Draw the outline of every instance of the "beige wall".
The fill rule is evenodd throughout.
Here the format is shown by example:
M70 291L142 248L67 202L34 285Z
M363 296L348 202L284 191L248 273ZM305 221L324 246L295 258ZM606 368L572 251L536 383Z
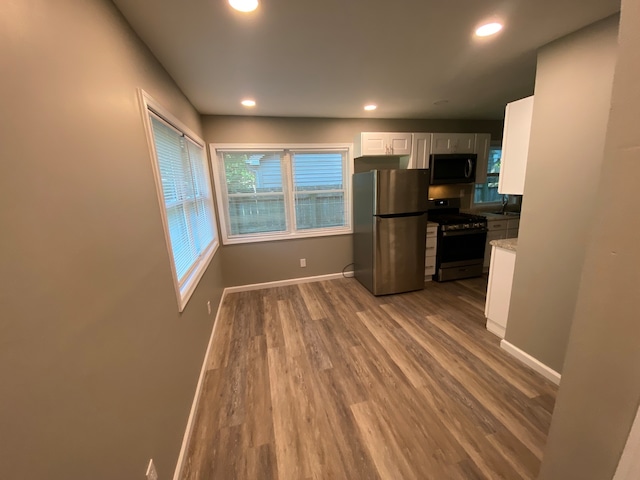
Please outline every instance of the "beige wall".
M161 479L172 476L214 317L207 315L206 302L209 298L216 307L221 293L221 260L217 255L183 314L178 314L154 181L136 93L138 86L147 91L197 133L202 131L198 114L108 1L34 0L28 2L13 0L0 2L0 102L2 106L0 154L0 216L3 225L0 240L0 386L0 477L10 479L142 479L150 456L156 460Z
M556 405L546 452L539 480L573 479L590 480L610 480L613 476L640 402L640 327L638 308L640 293L640 223L634 207L637 195L637 180L640 175L640 91L637 86L640 75L640 0L623 0L618 59L613 87L611 111L607 132L602 174L594 196L598 199L591 213L593 220L571 334L568 346L561 387Z
M216 116L203 116L204 139L209 143L352 143L359 131L444 132L480 132L491 133L493 139L502 139L502 121L425 120L318 119ZM224 277L226 285L240 285L342 272L343 268L353 261L351 235L223 246ZM307 258L307 268L299 268L299 258Z
M532 126L512 295L506 334L506 340L558 372L562 372L565 353L576 302L594 210L602 200L596 193L600 175L616 57L618 16L600 22L557 41L541 49L538 58Z

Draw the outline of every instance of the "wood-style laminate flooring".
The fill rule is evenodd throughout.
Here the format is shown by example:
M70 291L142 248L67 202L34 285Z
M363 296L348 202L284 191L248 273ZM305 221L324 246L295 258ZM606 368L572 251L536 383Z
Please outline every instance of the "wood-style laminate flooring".
M230 294L223 301L210 353L194 427L183 469L183 478L224 480L247 479L394 479L535 479L545 445L557 388L547 380L522 365L499 348L499 339L486 330L484 313L486 278L443 283L428 282L424 291L375 298L353 278L334 280Z

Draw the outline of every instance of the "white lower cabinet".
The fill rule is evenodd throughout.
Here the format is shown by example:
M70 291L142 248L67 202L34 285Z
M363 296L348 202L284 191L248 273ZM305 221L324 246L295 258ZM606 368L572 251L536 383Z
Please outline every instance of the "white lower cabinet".
M507 324L516 256L515 251L493 246L492 250L485 310L485 315L487 319L486 327L489 331L504 339Z
M436 267L437 235L438 224L433 222L428 222L427 227L426 249L425 254L425 280L430 281L435 273Z
M483 266L485 270L489 269L492 249L490 241L494 240L518 237L519 223L519 218L509 218L505 216L500 216L497 218L492 218L487 214L487 229L488 229L485 247L485 253Z

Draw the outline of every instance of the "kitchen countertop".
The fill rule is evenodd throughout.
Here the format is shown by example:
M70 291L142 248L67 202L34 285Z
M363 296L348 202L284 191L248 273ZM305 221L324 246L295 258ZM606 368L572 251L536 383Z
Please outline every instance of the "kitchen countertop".
M510 213L505 215L497 213L481 212L476 212L477 215L485 216L487 220L504 219L519 219L520 217L520 213L516 212Z
M518 238L509 238L507 239L499 239L490 241L490 245L512 251L517 252L517 244Z

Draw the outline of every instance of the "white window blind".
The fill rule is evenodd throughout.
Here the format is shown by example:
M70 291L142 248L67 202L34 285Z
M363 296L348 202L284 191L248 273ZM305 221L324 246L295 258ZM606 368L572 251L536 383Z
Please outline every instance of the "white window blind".
M149 115L156 157L158 178L160 183L166 222L165 227L168 233L172 262L180 303L180 310L182 310L208 263L216 246L215 223L211 188L207 163L203 148L155 113L149 109Z
M348 213L348 195L350 150L348 146L333 147L329 146L316 147L270 146L264 149L233 146L212 146L212 158L217 184L219 210L224 219L224 243L236 243L280 239L304 236L315 236L350 232L350 221Z
M314 229L332 227L342 227L346 225L344 180L344 157L346 152L298 153L292 151L293 184L295 195L295 213L297 229Z

